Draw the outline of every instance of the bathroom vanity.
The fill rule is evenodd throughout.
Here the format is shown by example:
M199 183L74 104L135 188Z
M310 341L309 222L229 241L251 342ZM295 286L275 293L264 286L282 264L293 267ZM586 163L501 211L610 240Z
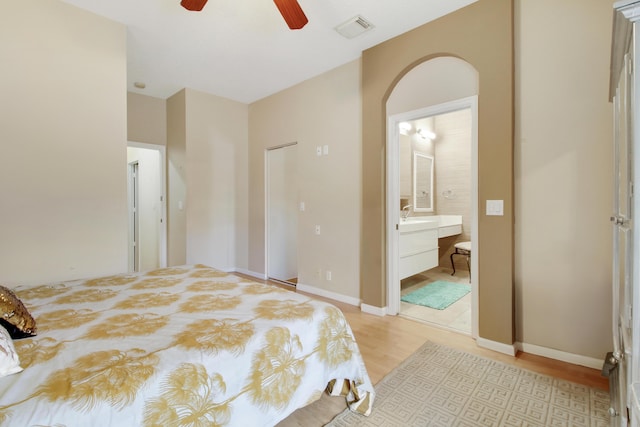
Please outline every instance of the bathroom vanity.
M432 216L411 217L401 220L399 227L399 248L400 258L399 262L400 280L438 266L439 255L438 250L438 239L462 233L462 215L434 215Z

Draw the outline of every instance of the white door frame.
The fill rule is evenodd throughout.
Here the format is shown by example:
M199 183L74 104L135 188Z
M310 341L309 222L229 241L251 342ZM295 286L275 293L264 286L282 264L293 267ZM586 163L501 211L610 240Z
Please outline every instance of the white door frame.
M472 329L472 337L477 338L478 334L479 313L478 294L478 206L478 104L477 95L472 96L408 112L388 116L387 121L386 166L387 170L386 177L386 227L387 249L386 253L387 273L387 303L386 312L391 315L398 315L400 306L399 251L399 233L398 226L400 219L400 211L397 204L400 199L399 178L399 123L466 109L470 109L472 117L471 124L471 238L472 248L471 269Z
M161 194L160 209L160 219L158 241L159 266L162 268L167 267L167 216L166 175L166 148L164 145L144 143L132 141L128 141L127 146L132 147L155 150L159 152L160 162L160 180L161 186L160 190Z
M128 163L127 178L128 176L128 216L129 220L128 247L128 272L138 272L140 257L138 244L139 238L139 211L138 207L139 201L139 189L138 172L139 162L136 160Z
M275 150L288 147L297 146L297 141L272 147L265 148L264 166L265 176L264 182L265 184L265 214L264 218L265 222L265 237L264 241L265 245L265 279L269 279L281 281L285 283L290 283L283 280L271 277L270 266L270 258L273 254L270 255L269 247L271 233L269 221L270 203L270 172L269 153ZM295 249L297 252L297 247Z

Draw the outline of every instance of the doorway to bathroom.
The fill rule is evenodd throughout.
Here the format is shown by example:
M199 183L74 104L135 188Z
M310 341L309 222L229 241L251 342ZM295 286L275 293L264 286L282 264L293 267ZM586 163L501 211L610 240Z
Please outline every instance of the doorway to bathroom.
M267 202L266 235L267 247L266 254L267 276L270 280L274 280L295 286L298 280L297 236L298 214L297 147L296 143L266 149L266 196Z
M471 159L472 135L471 108L464 108L399 123L399 165L400 203L403 208L400 225L400 301L399 314L417 320L470 335L472 320L469 251L463 251L462 246L471 241ZM434 220L438 226L433 228L432 247L423 243L428 240L428 234L415 229L406 229L425 220ZM421 237L422 241L418 246L413 240Z
M477 336L477 263L477 249L477 97L473 96L388 117L387 174L388 310L390 314L397 314L468 335ZM423 171L416 160L422 156L430 158L431 171ZM459 250L460 244L468 245L469 251ZM424 179L430 173L432 179Z

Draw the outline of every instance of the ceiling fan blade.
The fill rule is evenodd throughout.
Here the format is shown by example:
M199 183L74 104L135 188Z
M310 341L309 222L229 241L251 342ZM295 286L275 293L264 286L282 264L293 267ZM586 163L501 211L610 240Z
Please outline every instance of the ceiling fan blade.
M279 10L282 16L291 30L300 29L304 27L308 22L308 20L297 0L273 0Z
M182 0L180 4L186 9L190 11L201 11L207 2L209 0Z

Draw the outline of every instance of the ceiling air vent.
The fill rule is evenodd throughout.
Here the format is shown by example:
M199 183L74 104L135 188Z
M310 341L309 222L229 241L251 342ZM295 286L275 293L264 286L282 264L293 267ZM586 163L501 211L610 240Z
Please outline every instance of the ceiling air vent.
M338 33L345 37L350 39L360 35L361 34L374 28L374 25L369 22L363 17L358 15L339 25L335 29Z

